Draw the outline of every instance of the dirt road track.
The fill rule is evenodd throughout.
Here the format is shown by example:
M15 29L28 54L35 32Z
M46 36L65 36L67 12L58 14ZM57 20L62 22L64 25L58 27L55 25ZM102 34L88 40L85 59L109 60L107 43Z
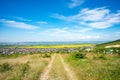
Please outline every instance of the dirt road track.
M56 69L53 70L56 71L57 74L56 75L58 75L58 78L53 77L54 75L52 75L52 77L51 77L52 72L51 71L52 68L57 65L57 66L62 66L64 68L62 70L65 71L66 74L64 74L64 75L67 75L68 78L68 80L78 80L74 72L70 69L69 65L64 62L64 60L60 54L55 54L52 56L52 60L50 61L49 65L45 68L44 73L41 75L40 80L62 80L66 78L62 78L62 76L58 73L57 72L61 72L62 73L62 72L60 68L56 67ZM59 60L59 63L56 63L56 61L55 60ZM59 77L61 77L60 79ZM61 63L59 64L59 63ZM55 64L57 64L55 65ZM63 75L63 74L62 75ZM60 75L60 76L59 75Z

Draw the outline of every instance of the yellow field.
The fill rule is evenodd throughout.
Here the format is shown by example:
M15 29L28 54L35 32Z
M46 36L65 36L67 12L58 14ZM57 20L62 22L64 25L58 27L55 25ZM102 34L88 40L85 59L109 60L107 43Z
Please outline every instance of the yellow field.
M66 45L37 45L33 46L35 45L31 46L19 46L19 48L72 48L84 46L92 46L94 44L68 44Z

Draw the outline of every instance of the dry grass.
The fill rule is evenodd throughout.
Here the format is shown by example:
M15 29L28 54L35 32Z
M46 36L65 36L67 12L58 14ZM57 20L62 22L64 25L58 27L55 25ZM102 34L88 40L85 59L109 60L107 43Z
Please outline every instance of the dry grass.
M2 58L0 60L0 65L3 65L5 63L9 64L10 67L11 65L11 70L5 71L0 71L0 80L38 80L39 76L40 76L44 69L47 65L50 60L50 58L44 58L40 56L42 55L38 54L34 54L32 55L28 55L20 57L14 58L10 58L6 59Z

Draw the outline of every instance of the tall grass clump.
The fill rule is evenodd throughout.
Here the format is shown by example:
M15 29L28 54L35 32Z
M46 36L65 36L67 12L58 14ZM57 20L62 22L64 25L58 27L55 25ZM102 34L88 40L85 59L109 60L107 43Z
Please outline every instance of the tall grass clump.
M0 65L0 72L4 72L7 71L12 70L12 66L11 65L7 63L4 63Z
M30 68L29 64L28 63L28 62L24 64L22 64L21 70L20 68L21 74L21 76L25 76L25 75L28 71Z

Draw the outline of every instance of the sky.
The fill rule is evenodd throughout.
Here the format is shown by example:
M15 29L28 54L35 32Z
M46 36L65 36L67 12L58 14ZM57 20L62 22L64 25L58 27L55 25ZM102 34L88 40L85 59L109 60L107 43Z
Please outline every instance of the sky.
M50 41L107 41L120 39L120 0L0 0L0 42L31 42Z

